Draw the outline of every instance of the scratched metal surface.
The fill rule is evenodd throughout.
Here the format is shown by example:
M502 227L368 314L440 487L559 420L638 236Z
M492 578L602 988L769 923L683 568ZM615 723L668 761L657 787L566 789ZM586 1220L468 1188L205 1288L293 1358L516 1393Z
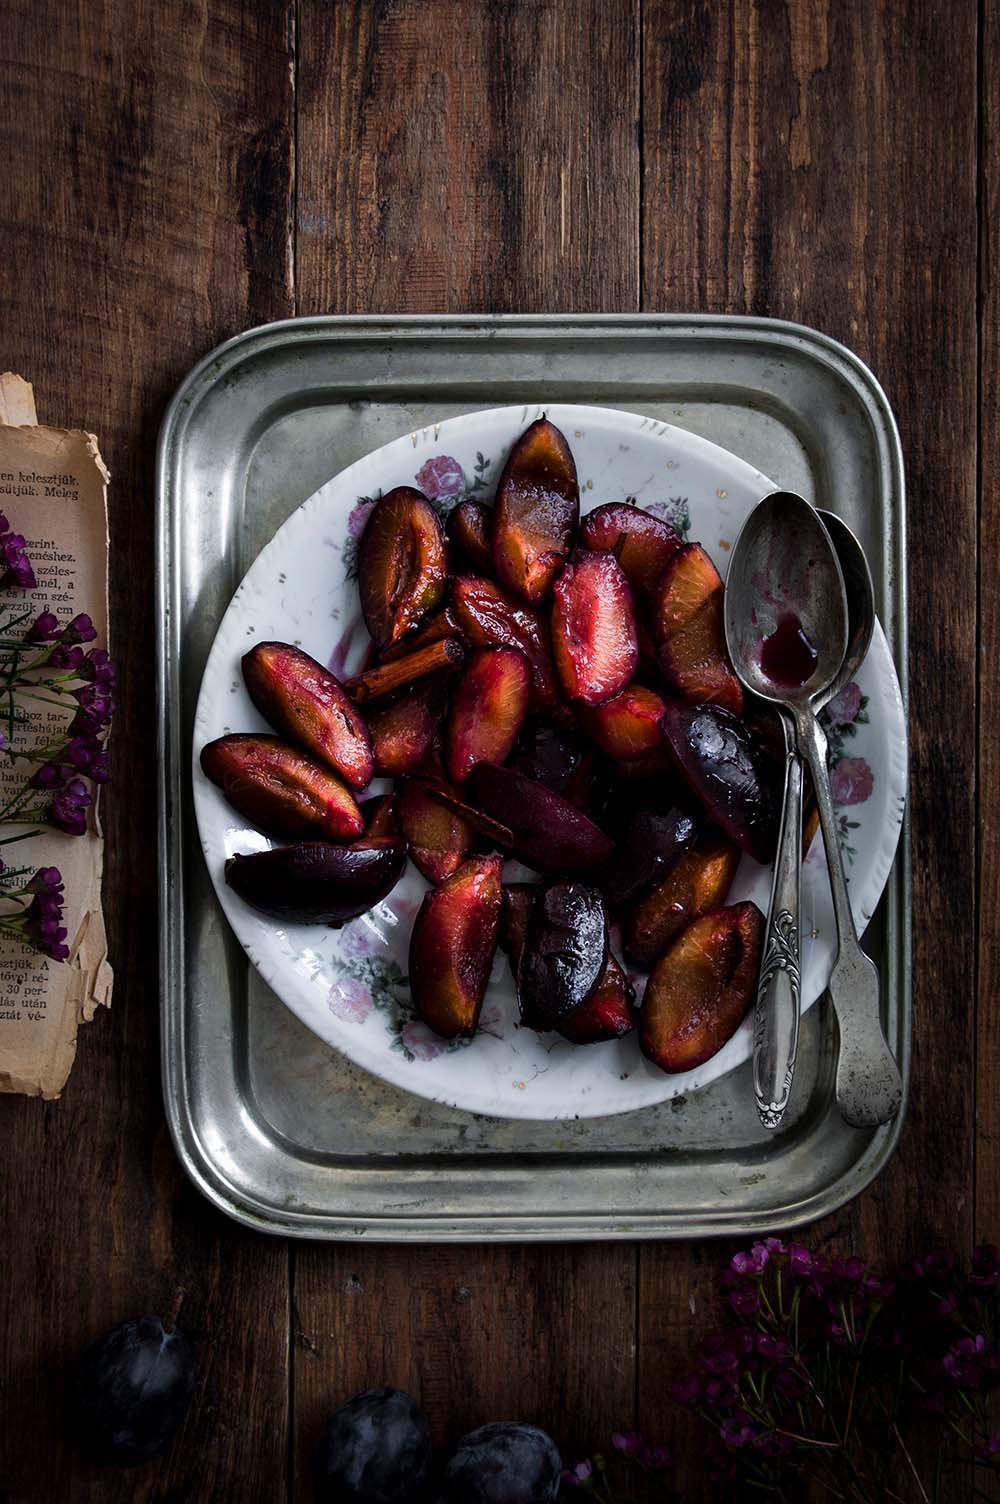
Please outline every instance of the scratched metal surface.
M872 375L844 349L812 331L763 319L615 316L317 318L269 326L232 340L201 363L180 389L164 421L159 454L161 1004L165 1103L175 1146L191 1178L212 1201L250 1226L293 1236L398 1240L503 1240L670 1237L754 1233L823 1216L863 1188L892 1154L901 1122L870 1133L845 1128L832 1106L833 1018L824 1003L805 1018L793 1110L780 1134L765 1136L756 1121L747 1066L700 1094L631 1114L576 1123L497 1121L437 1106L372 1078L313 1037L260 981L225 924L211 891L194 824L188 775L192 718L204 662L221 616L247 566L280 523L323 482L372 448L436 419L513 402L576 401L628 408L686 427L734 450L782 485L840 513L858 531L871 563L881 615L906 695L905 511L901 457L892 415ZM910 903L908 826L884 897L866 940L883 973L888 1037L907 1075L910 1034Z

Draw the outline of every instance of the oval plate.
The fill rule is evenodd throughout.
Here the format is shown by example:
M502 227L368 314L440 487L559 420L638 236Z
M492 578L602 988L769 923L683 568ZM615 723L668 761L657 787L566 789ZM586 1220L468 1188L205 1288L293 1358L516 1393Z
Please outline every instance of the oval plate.
M750 1058L750 1019L710 1061L688 1074L667 1075L643 1059L635 1037L580 1047L519 1026L512 978L505 956L498 952L476 1037L471 1041L442 1041L414 1017L405 978L410 927L428 885L411 866L388 900L341 929L283 924L249 908L224 884L223 865L230 854L267 849L272 843L238 816L199 770L198 753L205 742L230 731L266 729L243 687L238 660L258 639L295 642L338 674L357 672L368 645L356 588L356 544L374 498L397 485L417 485L444 512L468 495L490 500L511 444L543 411L567 435L576 460L583 510L631 497L705 547L724 576L729 549L750 509L775 484L753 467L707 440L645 416L601 408L555 405L503 408L456 417L386 444L328 481L285 522L248 571L223 618L205 668L195 719L193 774L196 817L209 871L222 907L254 966L289 1008L322 1039L376 1075L432 1101L498 1117L557 1119L614 1114L651 1105L705 1086ZM853 685L841 697L829 729L834 791L855 919L863 932L887 881L902 824L906 790L906 726L900 691L886 639L877 623L872 648ZM821 843L817 838L802 869L803 1007L811 1007L826 985L833 958L834 924ZM744 856L728 901L752 898L766 912L771 872ZM523 871L509 863L505 878Z

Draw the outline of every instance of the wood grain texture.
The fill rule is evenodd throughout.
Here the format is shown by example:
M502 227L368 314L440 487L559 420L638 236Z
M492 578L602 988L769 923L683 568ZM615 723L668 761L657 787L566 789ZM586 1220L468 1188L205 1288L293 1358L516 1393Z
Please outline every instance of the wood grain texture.
M814 1240L864 1248L873 1257L903 1255L928 1232L967 1246L971 1238L974 1050L976 772L972 729L976 713L976 156L975 117L977 14L973 1L862 4L860 0L734 0L719 6L691 0L648 0L644 7L644 172L643 307L764 314L811 324L844 341L868 362L885 387L899 419L908 472L911 663L911 804L914 844L914 1046L912 1096L900 1151L876 1187L813 1233ZM718 1313L709 1278L682 1248L644 1248L640 1264L640 1308L661 1314L643 1325L639 1359L642 1418L652 1432L662 1423L666 1379ZM691 1498L701 1498L698 1460L688 1458Z
M123 702L112 743L113 780L105 803L106 903L116 981L113 1010L82 1031L78 1059L63 1100L53 1103L0 1098L3 1297L0 1301L0 1362L4 1364L0 1493L6 1501L247 1500L262 1476L285 1481L288 1317L287 1252L225 1223L184 1181L164 1126L159 1086L153 629L153 476L156 435L165 400L193 362L214 344L251 323L291 312L290 261L291 105L286 6L212 0L211 4L46 6L12 0L0 29L0 217L2 362L33 379L41 421L94 428L111 471L112 643L119 665ZM121 1474L84 1468L62 1445L61 1394L66 1366L89 1340L122 1318L168 1307L178 1287L186 1290L182 1324L199 1338L202 1381L179 1442L160 1464Z
M986 0L982 10L979 187L980 436L979 453L980 513L979 794L979 876L980 902L978 942L976 1239L1000 1243L1000 1102L996 1086L1000 1075L1000 932L1000 770L996 751L1000 734L1000 593L997 589L996 559L1000 556L1000 488L996 477L1000 456L1000 272L996 262L1000 234L1000 5L996 0Z
M299 13L297 275L299 312L630 310L638 305L638 0L582 0L569 6L560 0L383 0L301 0Z

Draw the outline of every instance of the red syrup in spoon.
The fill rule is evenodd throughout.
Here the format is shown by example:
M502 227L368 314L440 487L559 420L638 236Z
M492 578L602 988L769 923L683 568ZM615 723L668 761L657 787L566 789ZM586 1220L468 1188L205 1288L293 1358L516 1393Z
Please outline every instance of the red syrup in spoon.
M818 657L816 649L804 631L798 617L793 613L783 613L778 619L774 632L762 640L760 662L763 673L778 687L791 689L799 687L808 681L814 672Z

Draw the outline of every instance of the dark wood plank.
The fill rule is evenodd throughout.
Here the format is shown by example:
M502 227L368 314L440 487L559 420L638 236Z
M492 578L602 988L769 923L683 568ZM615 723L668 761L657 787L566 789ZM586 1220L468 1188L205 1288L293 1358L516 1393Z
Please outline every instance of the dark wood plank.
M912 712L911 723L915 927L913 1092L900 1152L878 1185L813 1236L888 1257L904 1254L927 1231L967 1244L972 1231L973 1041L976 797L973 727L976 713L975 486L976 414L976 140L976 7L974 0L859 3L855 0L733 0L711 7L696 0L647 0L644 9L644 307L768 314L814 325L846 342L870 363L895 405L908 463L910 538ZM641 1255L640 1308L661 1315L643 1326L639 1365L643 1421L655 1432L663 1421L665 1381L717 1313L710 1292L716 1258L696 1264L682 1248L646 1248ZM689 1458L692 1498L701 1498L698 1460Z
M297 287L300 312L630 310L638 305L638 5L585 0L571 6L527 0L435 0L435 4L302 0L298 30Z
M101 0L80 8L11 0L0 29L0 151L6 167L0 182L0 310L5 362L34 380L41 420L95 429L111 471L112 638L121 673L123 703L113 741L114 774L105 805L108 921L117 977L113 1009L82 1031L78 1059L63 1100L53 1103L0 1098L4 1294L0 1306L3 1498L11 1500L242 1500L285 1495L288 1302L286 1249L239 1230L211 1211L183 1179L164 1126L159 1087L153 630L153 479L156 432L166 398L190 365L212 345L253 322L290 313L291 84L286 46L290 4L263 6L231 0L138 7ZM98 1472L76 1463L61 1441L62 1373L85 1342L125 1316L167 1308L179 1287L187 1291L181 1321L200 1338L202 1383L178 1444L158 1463L131 1473Z
M301 0L299 22L297 287L299 311L630 309L638 306L637 6L589 0L577 6L457 0L333 6ZM295 1425L302 1499L311 1447L324 1414L355 1389L381 1381L405 1385L420 1397L440 1441L488 1418L521 1417L547 1425L570 1452L626 1423L634 1407L634 1251L627 1247L383 1249L358 1245L349 1249L302 1247L295 1252L294 1299L299 1336L294 1353Z
M1000 610L994 562L1000 550L1000 495L996 478L1000 455L1000 424L996 396L1000 382L1000 277L997 266L997 246L1000 241L1000 63L1000 3L986 0L982 10L979 180L980 192L979 300L980 318L980 417L979 470L980 495L979 810L979 933L978 938L976 1240L1000 1242L1000 1107L996 1085L1000 1072L1000 1018L996 1001L1000 984L1000 771L995 754L1000 730Z

